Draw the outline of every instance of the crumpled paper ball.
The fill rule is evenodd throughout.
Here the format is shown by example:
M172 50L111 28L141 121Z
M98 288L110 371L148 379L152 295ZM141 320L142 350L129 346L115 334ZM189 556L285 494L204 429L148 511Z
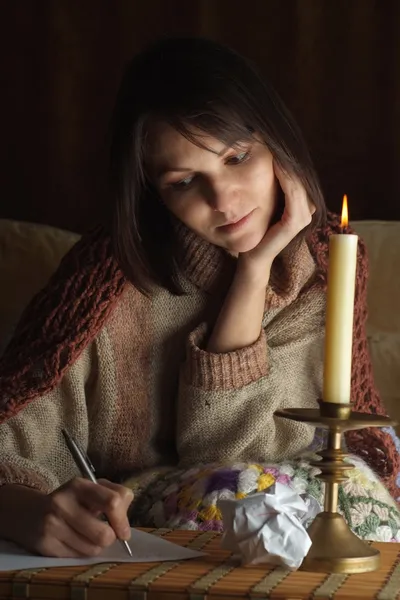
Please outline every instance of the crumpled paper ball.
M299 568L311 546L311 540L303 524L308 523L322 510L317 501L310 496L302 497L288 486L277 483L266 492L258 493L239 500L225 499L219 501L218 506L222 512L224 529L221 546L239 556L243 564L251 564L270 563L283 566L294 570Z

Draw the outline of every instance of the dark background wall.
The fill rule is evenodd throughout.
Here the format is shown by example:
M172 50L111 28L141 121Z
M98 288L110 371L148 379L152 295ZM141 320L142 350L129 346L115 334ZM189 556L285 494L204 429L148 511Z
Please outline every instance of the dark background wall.
M166 33L203 34L229 44L252 59L272 81L298 120L310 145L323 185L329 208L338 211L343 193L348 193L352 218L400 219L400 179L398 165L400 154L400 6L399 0L3 0L0 4L0 113L1 131L0 154L0 217L46 223L81 232L101 215L108 200L106 175L108 122L121 73L128 59L150 41Z

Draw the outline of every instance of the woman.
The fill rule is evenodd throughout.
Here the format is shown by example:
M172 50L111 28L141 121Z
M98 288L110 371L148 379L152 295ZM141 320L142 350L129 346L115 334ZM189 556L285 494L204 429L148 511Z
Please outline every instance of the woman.
M143 488L146 476L165 470L170 478L172 466L184 468L201 463L231 464L253 462L276 465L302 454L313 442L314 430L305 424L273 418L274 410L290 406L314 407L321 392L327 252L327 234L339 230L336 217L326 216L322 195L306 147L292 119L274 92L239 55L212 42L193 39L163 40L133 60L122 82L114 117L111 156L113 231L103 227L84 237L67 256L45 290L33 300L1 362L2 425L0 429L0 534L37 552L59 556L96 555L116 538L129 538L127 513L133 494L119 483L136 472ZM373 385L364 331L366 266L364 246L360 244L355 323L355 360L353 398L356 409L383 412ZM398 494L395 478L400 461L390 432L374 431L348 435L348 447L375 467L393 493ZM88 453L99 475L106 478L99 487L80 478L60 432L64 426ZM382 526L398 517L396 510L381 484L374 480L387 514ZM111 527L96 518L101 511L107 514Z

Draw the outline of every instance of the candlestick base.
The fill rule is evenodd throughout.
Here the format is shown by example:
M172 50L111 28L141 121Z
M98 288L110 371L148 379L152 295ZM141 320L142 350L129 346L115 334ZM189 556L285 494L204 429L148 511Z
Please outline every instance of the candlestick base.
M370 427L385 427L397 424L391 418L351 411L351 404L341 404L327 403L319 400L319 409L291 409L276 411L275 416L302 422L328 429L328 437L327 448L318 453L322 460L311 463L321 469L321 474L317 476L325 482L325 501L324 510L315 518L308 531L312 545L300 568L305 571L343 573L361 573L378 569L380 564L380 552L356 536L349 528L342 516L337 512L339 484L347 479L346 471L353 469L353 465L345 461L346 454L341 447L342 434L346 431Z
M308 554L301 565L301 570L316 572L351 573L359 573L371 571L378 569L380 565L380 554L378 550L370 546L352 532L341 515L337 513L324 511L315 518L308 530L312 545Z

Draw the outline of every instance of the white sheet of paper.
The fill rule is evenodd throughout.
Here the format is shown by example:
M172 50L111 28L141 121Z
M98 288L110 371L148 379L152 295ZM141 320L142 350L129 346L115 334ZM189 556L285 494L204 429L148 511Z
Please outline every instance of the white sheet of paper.
M119 563L124 562L153 562L182 560L204 556L203 552L194 551L170 542L160 537L141 531L132 528L132 535L129 542L133 556L129 556L120 542L116 542L99 556L92 558L75 559L71 558L58 558L44 557L30 554L20 547L0 539L0 571L31 569L53 567L88 565L113 562Z

